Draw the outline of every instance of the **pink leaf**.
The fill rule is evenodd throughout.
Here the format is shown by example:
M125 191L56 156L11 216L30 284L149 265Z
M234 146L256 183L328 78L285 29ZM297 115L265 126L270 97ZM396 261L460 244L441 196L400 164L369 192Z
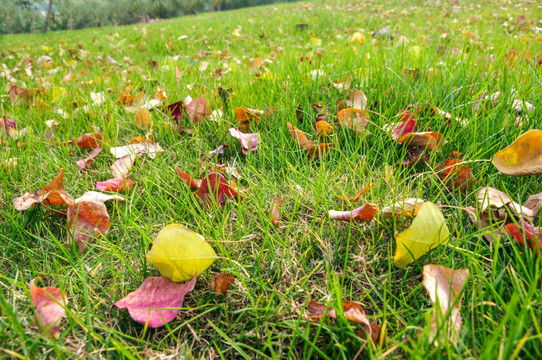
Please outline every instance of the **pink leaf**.
M175 283L164 277L148 277L138 289L115 303L115 306L122 308L127 308L131 317L137 322L152 328L160 327L174 319L179 312L184 300L184 296L189 292L193 290L197 279L197 274L189 282L182 284Z
M77 165L82 169L86 169L86 165L88 165L92 163L94 159L102 150L102 148L100 147L96 147L89 155L89 156L81 160L79 160L77 161Z
M211 113L209 107L206 103L205 99L203 97L199 97L192 100L186 106L186 110L189 120L194 124L198 124Z
M376 205L368 203L362 206L351 211L341 211L329 210L329 215L330 219L342 221L359 221L368 222L376 215L377 209Z
M416 124L416 122L414 119L414 115L407 111L406 111L402 113L401 117L402 121L398 126L394 128L392 136L393 140L396 140L405 134L413 132Z
M2 126L3 127L4 127L6 134L10 135L10 129L14 129L15 130L17 126L16 122L10 119L5 116L2 116L0 120L0 131Z
M36 279L42 280L38 277L30 281L29 287L32 301L35 307L38 325L42 331L47 330L49 335L53 338L57 338L60 331L60 318L66 314L65 308L67 304L67 298L65 293L61 289L50 287L45 287L41 288L34 285Z
M95 187L99 190L104 191L109 191L118 192L127 191L131 189L133 185L133 181L130 179L109 179L103 182L97 182Z
M256 151L259 145L260 141L260 133L251 133L247 134L243 133L237 129L233 128L229 129L231 136L237 139L241 142L243 154L247 155L249 151Z

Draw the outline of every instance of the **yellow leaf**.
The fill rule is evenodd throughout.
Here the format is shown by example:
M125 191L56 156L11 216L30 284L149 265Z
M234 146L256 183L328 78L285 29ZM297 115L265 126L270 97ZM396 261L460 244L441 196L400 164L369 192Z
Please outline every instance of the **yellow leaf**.
M394 264L400 268L404 267L420 257L433 248L448 241L449 231L445 223L445 219L436 205L430 202L425 202L421 209L409 228L399 234L395 238L397 247L394 259Z
M493 157L492 162L499 171L505 175L520 176L538 174L542 173L542 130L529 130L518 138L509 146L503 150L496 153Z
M54 87L52 91L52 98L51 102L54 103L56 103L60 101L67 95L67 91L65 88L61 87Z
M179 224L170 224L163 228L159 233L156 238L152 248L146 256L147 260L156 266L162 275L172 281L179 282L190 280L197 273L198 275L205 271L214 261L217 257L215 252L202 236Z
M141 108L135 115L134 122L136 126L142 129L148 129L152 126L152 122L151 121L150 116L146 108Z

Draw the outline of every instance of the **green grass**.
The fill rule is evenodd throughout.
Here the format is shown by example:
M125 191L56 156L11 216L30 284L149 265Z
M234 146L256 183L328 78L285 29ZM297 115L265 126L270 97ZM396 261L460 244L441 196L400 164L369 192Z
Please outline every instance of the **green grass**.
M41 358L158 358L169 355L191 358L353 358L362 347L360 358L430 358L537 359L542 357L542 261L534 253L506 237L490 244L459 207L476 206L476 190L487 185L506 191L518 202L542 190L539 175L516 178L501 175L488 160L523 132L542 126L541 67L536 65L542 50L542 35L535 33L542 11L534 2L487 1L483 6L430 1L422 5L390 0L358 3L332 2L285 4L220 13L209 13L146 25L2 37L2 61L24 87L45 89L40 97L49 107L3 102L4 114L30 131L18 141L4 137L0 162L17 157L17 167L0 171L0 357ZM194 134L180 134L168 127L159 112L152 112L155 139L166 151L155 159L137 160L130 175L136 183L123 202L106 204L113 224L108 235L93 240L82 255L67 240L66 219L40 206L19 213L10 203L16 196L39 189L65 168L65 187L74 198L95 187L95 183L112 177L109 168L114 160L108 148L126 144L131 137L145 135L133 123L133 116L115 101L126 85L152 96L158 87L166 90L169 102L203 95L213 110L222 106L217 87L234 89L230 107L276 108L272 116L252 128L262 136L261 147L246 157L227 130L235 121L234 111L225 111L222 122L205 121L193 127ZM159 271L144 259L148 246L161 228L176 221L203 235L221 258L199 277L195 290L188 294L179 317L160 329L144 329L113 304ZM384 220L378 215L371 223L341 223L328 220L327 210L349 210L359 205L346 203L337 196L351 196L371 181L376 185L361 199L383 207L403 198L416 197L441 205L451 236L450 242L435 249L402 270L393 266L394 234L405 229L410 221ZM321 101L335 114L337 100L348 97L331 86L331 81L348 76L367 95L371 109L372 135L358 136L335 126L334 151L314 162L292 141L285 123L290 121L315 140L313 103ZM432 304L422 284L422 265L436 264L455 269L468 268L471 274L462 299L463 330L458 343L448 342L438 349L430 343L429 318ZM404 168L397 164L406 156L405 148L380 129L407 105L426 101L468 121L468 125L446 124L441 116L428 117L423 123L446 136L447 144L426 163ZM205 208L175 174L174 165L193 175L201 174L200 155L224 144L230 145L221 160L237 167L242 175L238 186L251 192L242 201L228 201L223 208ZM57 342L41 336L33 324L34 313L27 284L35 276L42 276L46 285L65 289L70 300ZM342 300L362 303L370 320L385 326L388 339L383 346L367 340L360 326L339 316L336 321L309 321L307 305L311 299L339 308ZM67 141L100 126L109 143L86 172L74 163L89 153L72 146L54 146L45 137L46 119L60 122L53 141ZM454 150L462 152L478 181L466 194L447 189L432 169ZM236 274L238 282L227 296L216 296L210 289L210 280L221 271ZM513 89L536 109L516 127L511 96ZM269 213L275 197L287 197L280 228L269 225ZM266 77L258 79L247 68L251 57L270 58ZM390 24L394 39L371 42L371 33ZM111 89L103 106L92 105L89 93ZM481 93L500 91L504 97L495 105L478 99ZM52 88L64 86L70 95L56 104L51 103ZM56 72L35 66L40 55L52 56ZM21 60L33 59L33 78L26 76ZM514 23L520 14L532 23L522 32ZM218 80L213 71L226 63L231 71ZM364 45L349 41L356 30L365 35ZM90 113L75 112L73 103L89 105ZM403 68L418 68L422 76L405 76ZM299 104L306 115L302 123L296 120L295 111ZM514 64L507 65L507 56L513 49L519 54ZM316 81L311 80L311 71L319 69L326 73ZM120 68L98 59L113 56ZM5 77L0 77L4 95L10 85ZM105 77L109 79L85 86L78 84ZM182 70L181 80L175 81L175 64ZM68 82L62 80L69 71L78 78ZM201 61L210 62L206 71L198 71ZM61 109L70 116L64 120L55 110ZM159 63L157 72L148 63L150 59ZM284 50L271 58L278 45ZM305 30L295 26L301 23L309 24ZM218 51L228 51L224 60ZM239 27L241 37L232 34Z

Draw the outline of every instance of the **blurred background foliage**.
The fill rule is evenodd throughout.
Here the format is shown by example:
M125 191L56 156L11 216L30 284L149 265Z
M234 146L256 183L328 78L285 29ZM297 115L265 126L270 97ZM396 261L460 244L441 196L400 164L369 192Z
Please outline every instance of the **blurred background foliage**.
M114 25L121 25L158 20L210 11L221 11L280 2L292 2L296 0L52 0L52 10L49 25L49 30L67 30ZM1 0L0 5L0 34L34 32L43 31L46 20L49 0Z

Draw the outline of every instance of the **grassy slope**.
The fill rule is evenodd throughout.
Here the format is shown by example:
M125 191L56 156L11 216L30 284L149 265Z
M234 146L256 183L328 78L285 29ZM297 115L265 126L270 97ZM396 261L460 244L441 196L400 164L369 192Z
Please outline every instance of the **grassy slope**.
M3 62L11 69L23 58L51 55L60 71L52 75L35 68L33 80L22 72L15 77L35 89L41 76L51 86L64 86L71 96L47 109L3 104L6 115L31 131L20 148L9 142L0 154L0 160L18 157L18 165L12 172L0 171L0 280L0 353L34 357L96 357L133 358L173 354L201 357L308 357L351 358L364 345L362 356L426 357L541 358L541 259L507 239L489 244L463 212L454 208L475 205L476 188L487 185L508 191L518 202L541 190L539 176L516 178L503 176L486 160L529 128L541 128L540 71L535 60L542 51L542 40L531 31L514 31L514 19L523 14L530 20L541 19L542 10L533 3L514 4L491 0L485 7L463 5L454 12L452 1L413 6L404 2L382 3L375 1L363 4L331 3L280 5L188 17L146 25L3 37ZM137 184L124 203L107 205L113 222L108 235L93 242L81 257L66 241L65 219L39 208L17 213L10 204L14 197L45 185L64 167L66 188L75 198L94 187L95 182L110 178L109 167L113 160L107 146L88 171L81 171L74 162L89 153L72 147L53 146L44 139L45 120L56 119L61 123L55 139L72 139L100 125L111 146L123 145L132 137L145 134L133 125L133 117L114 101L127 84L153 95L157 85L165 89L171 102L203 94L214 110L221 106L216 88L231 87L236 91L231 105L261 109L267 105L277 107L272 117L253 128L263 135L260 150L245 157L227 131L236 117L228 111L223 122L205 122L195 127L195 134L179 136L165 127L162 118L154 112L155 138L167 151L154 160L137 161L131 175ZM338 149L319 161L309 161L290 139L285 123L291 121L314 138L312 103L320 101L334 109L335 102L346 97L329 85L330 80L352 76L352 87L364 90L376 115L370 119L381 127L410 103L427 101L471 122L466 126L446 124L439 116L429 119L432 128L445 134L448 142L443 151L430 157L430 164L444 160L452 150L462 151L479 181L466 195L446 189L427 165L401 167L396 164L407 155L404 148L375 126L371 136L356 136L339 128L333 141ZM222 258L200 277L179 318L159 330L145 330L112 304L158 272L143 256L160 227L172 222L179 222L204 235ZM452 236L450 244L437 248L403 270L393 267L394 234L409 225L400 221L345 224L329 221L325 215L329 209L348 210L355 206L339 200L337 195L350 196L371 181L376 185L363 199L384 206L402 198L417 196L447 206L442 209ZM428 314L431 304L422 284L422 265L428 263L471 270L461 309L465 323L460 342L435 349L429 342ZM225 143L231 145L224 157L244 175L239 185L253 192L242 201L227 203L223 209L202 209L190 191L175 177L175 164L191 174L199 173L199 155ZM65 289L70 299L70 313L63 323L61 339L57 343L37 335L32 325L33 315L27 283L40 274L48 285ZM305 319L308 300L327 301L336 307L341 299L362 302L370 318L386 326L389 339L383 347L367 344L359 326L340 318L335 322L310 322ZM104 106L90 106L92 115L62 119L53 110L60 107L71 114L73 101L90 100L90 91L101 91L113 87ZM521 126L515 126L509 99L512 87L537 109ZM246 68L251 57L267 58L278 45L285 50L267 66L273 79L257 80ZM239 283L225 298L208 291L211 278L223 270L237 275ZM288 198L280 229L271 227L267 218L273 198L283 195ZM483 91L503 91L505 100L474 113L472 105ZM370 32L391 24L396 41L371 44ZM438 75L414 79L403 75L403 68L438 69ZM174 55L184 75L176 83L174 67L161 68ZM506 66L503 56L514 48L520 55L513 67ZM218 81L212 72L226 62L232 71ZM354 31L363 31L367 40L363 46L349 42ZM123 65L120 69L97 59L98 55L111 56ZM302 125L296 121L295 110L299 103L308 115ZM87 88L77 85L105 75L110 79ZM314 68L326 72L317 82L309 78ZM70 71L79 77L67 84L61 79ZM404 46L396 45L400 33L409 41ZM197 70L201 61L209 61L208 71ZM147 61L157 60L160 69L154 72ZM308 23L306 31L295 28L297 23ZM465 40L463 33L474 33L474 40ZM211 53L202 59L198 55L200 49ZM229 50L224 61L216 52ZM50 102L51 87L47 87L45 101ZM312 63L300 60L301 56L312 56ZM232 35L240 27L240 38ZM384 176L389 166L394 173Z

